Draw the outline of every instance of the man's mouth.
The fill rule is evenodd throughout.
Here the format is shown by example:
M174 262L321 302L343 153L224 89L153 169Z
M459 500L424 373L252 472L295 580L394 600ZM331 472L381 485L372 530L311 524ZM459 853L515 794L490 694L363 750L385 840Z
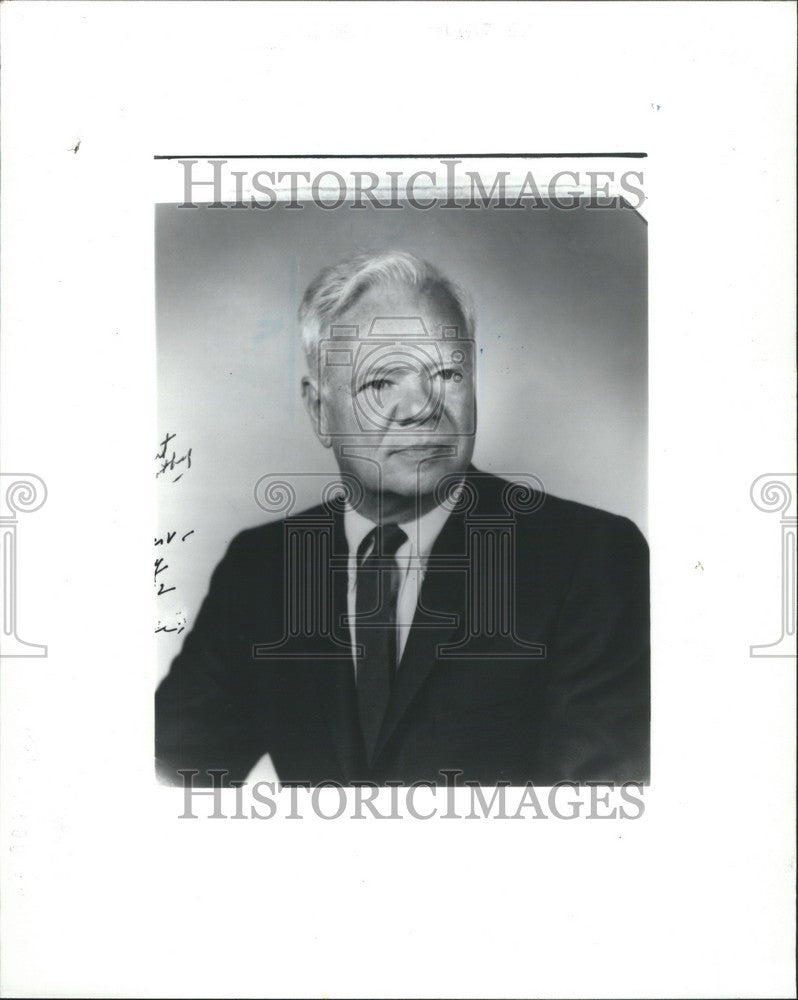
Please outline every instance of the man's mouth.
M394 454L406 454L409 456L416 456L423 457L435 455L450 455L452 450L452 445L447 445L427 443L422 444L409 444L390 447L388 453L389 457Z

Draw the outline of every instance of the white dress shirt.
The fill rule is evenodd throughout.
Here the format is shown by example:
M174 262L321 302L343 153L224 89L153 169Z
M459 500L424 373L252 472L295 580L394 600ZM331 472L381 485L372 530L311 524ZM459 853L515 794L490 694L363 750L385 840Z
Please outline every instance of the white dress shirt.
M397 597L397 659L400 664L415 613L430 553L450 513L447 509L436 506L416 520L398 524L407 536L407 540L398 549L395 556L400 575L399 591ZM353 661L357 672L357 662L354 657L356 601L357 593L357 553L363 539L376 527L375 523L355 510L347 507L344 512L344 527L349 551L348 562L348 608L350 640L353 650ZM370 547L364 554L364 558L371 552Z

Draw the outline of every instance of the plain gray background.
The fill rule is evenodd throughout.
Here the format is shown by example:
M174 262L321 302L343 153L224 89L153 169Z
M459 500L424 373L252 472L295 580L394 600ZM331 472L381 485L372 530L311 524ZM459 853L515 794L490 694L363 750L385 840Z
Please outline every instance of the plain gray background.
M169 566L158 578L174 590L158 598L159 623L191 622L207 588L211 571L237 530L270 519L253 500L254 484L267 473L335 472L333 457L317 443L298 390L304 365L295 313L306 286L322 267L359 249L407 249L426 257L470 293L476 309L478 428L474 465L506 477L533 472L549 492L626 515L646 531L647 428L646 223L628 208L520 209L322 209L312 204L292 211L281 204L269 210L156 207L156 273L159 441L169 431L178 458L191 447L191 466L158 478L158 533L179 532L170 545L156 550ZM160 668L163 673L186 633L159 635ZM309 487L307 505L319 500Z

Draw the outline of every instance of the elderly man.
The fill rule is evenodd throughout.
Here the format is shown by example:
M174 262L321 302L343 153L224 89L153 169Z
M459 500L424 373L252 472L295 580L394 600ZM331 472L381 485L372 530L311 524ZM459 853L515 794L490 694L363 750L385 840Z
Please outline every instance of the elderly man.
M406 252L360 254L323 271L306 291L299 315L308 372L302 380L303 399L319 442L336 455L342 492L328 493L320 507L238 534L218 568L195 624L156 695L156 751L162 779L180 783L180 768L198 771L193 784L211 783L210 771L225 771L225 781L243 780L267 752L282 783L443 781L446 770L481 784L648 780L649 699L647 546L636 527L624 518L545 494L533 475L511 484L471 466L476 428L474 319L463 294L428 262Z

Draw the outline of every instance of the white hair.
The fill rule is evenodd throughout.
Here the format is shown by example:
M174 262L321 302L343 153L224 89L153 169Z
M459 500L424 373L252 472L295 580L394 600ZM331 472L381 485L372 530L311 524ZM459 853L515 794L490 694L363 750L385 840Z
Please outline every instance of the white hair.
M406 285L452 306L463 322L463 336L470 338L474 336L475 321L472 307L465 293L423 258L406 251L361 252L324 269L309 285L303 297L299 310L299 321L303 347L309 364L314 365L319 341L324 327L356 302L364 292L375 286L399 283Z

